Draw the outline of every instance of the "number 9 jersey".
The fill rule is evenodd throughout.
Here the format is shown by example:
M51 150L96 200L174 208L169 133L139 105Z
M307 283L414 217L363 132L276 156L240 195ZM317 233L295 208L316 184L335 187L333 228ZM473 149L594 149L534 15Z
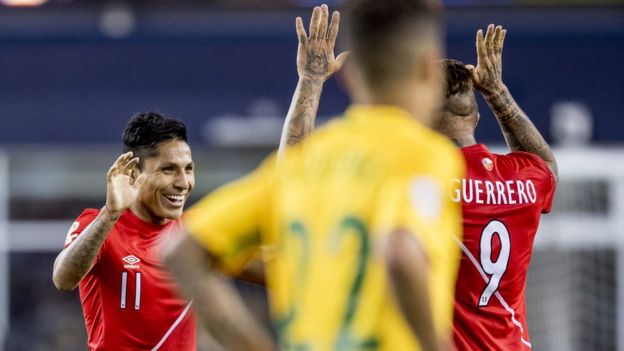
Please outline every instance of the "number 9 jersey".
M525 287L527 273L532 254L533 244L541 214L550 212L556 185L555 177L544 161L537 156L526 152L515 152L505 155L491 154L483 144L462 148L467 167L466 178L455 179L451 196L454 201L462 203L464 234L463 242L459 242L463 252L457 282L454 321L454 339L458 350L530 350L531 346L526 323Z

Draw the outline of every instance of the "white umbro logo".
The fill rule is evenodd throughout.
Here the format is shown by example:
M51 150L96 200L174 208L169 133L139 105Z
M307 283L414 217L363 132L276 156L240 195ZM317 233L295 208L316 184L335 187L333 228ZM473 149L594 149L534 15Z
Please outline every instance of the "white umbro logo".
M139 266L135 265L141 261L141 260L135 256L133 255L128 255L130 256L123 257L122 260L126 263L128 264L124 265L124 268L132 268L136 269L140 267Z

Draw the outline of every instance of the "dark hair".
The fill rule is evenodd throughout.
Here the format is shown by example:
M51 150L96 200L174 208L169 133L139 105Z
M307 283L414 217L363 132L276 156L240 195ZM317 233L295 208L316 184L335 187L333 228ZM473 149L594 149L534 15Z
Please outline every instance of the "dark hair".
M165 141L178 139L187 142L186 127L182 121L175 119L166 117L154 112L149 112L145 113L139 113L133 116L128 123L123 133L124 153L132 151L135 157L140 157L139 168L142 169L143 162L144 158L151 157L158 155L158 145Z
M443 105L443 110L455 116L472 116L478 109L471 76L471 72L466 68L464 63L456 60L448 59L440 61L445 77L445 99Z
M433 5L434 1L418 0L353 0L346 3L345 14L347 27L348 45L353 59L357 64L368 83L379 86L403 76L410 67L406 60L414 60L415 44L413 39L435 38L439 36L441 17L440 7ZM405 40L409 34L411 40Z
M446 84L445 95L447 98L454 95L467 93L470 92L472 93L473 85L470 71L465 66L465 64L460 61L451 59L446 59L441 62L444 71Z

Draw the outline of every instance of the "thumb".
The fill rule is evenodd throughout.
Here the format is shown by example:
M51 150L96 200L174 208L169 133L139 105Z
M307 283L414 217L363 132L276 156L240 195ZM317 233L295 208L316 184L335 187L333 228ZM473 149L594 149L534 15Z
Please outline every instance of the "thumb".
M479 80L478 74L476 68L472 65L469 64L464 67L471 73L471 77L473 81L474 82L478 82Z
M140 174L136 179L133 185L135 189L139 189L142 187L146 180L147 176L146 174Z
M348 51L347 51L340 54L336 57L335 64L335 72L340 71L340 69L341 69L348 58L350 54Z

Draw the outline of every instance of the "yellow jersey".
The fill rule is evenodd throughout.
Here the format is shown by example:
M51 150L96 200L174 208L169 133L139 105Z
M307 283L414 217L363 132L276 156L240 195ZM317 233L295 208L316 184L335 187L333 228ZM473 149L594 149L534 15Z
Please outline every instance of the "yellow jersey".
M420 124L404 110L388 106L354 106L347 110L345 118L339 119L318 130L300 145L289 148L279 160L273 155L251 174L219 189L196 204L184 217L184 228L214 256L223 271L234 275L263 247L269 247L271 259L266 261L266 268L272 318L277 328L281 348L287 350L419 350L418 342L411 332L390 291L382 245L384 237L395 229L406 229L415 235L427 254L430 265L429 277L430 297L436 330L451 336L455 280L460 256L455 238L461 236L461 209L450 198L452 180L461 178L464 171L463 159L458 149L445 138Z

